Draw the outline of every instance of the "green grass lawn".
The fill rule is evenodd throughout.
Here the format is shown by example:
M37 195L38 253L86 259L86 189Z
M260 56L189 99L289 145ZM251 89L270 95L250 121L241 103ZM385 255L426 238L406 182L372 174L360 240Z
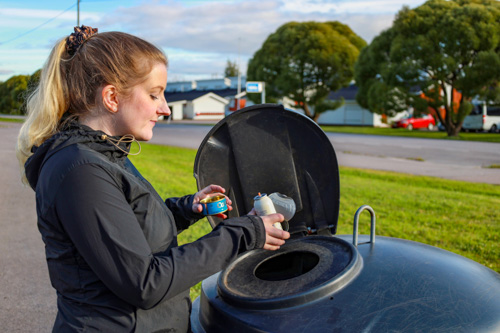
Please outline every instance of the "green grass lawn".
M401 238L428 244L442 248L474 260L500 273L500 186L472 183L396 173L340 167L341 194L338 227L338 234L352 234L352 224L354 213L361 205L368 204L375 210L377 220L376 235ZM131 160L141 172L152 184L163 198L183 195L196 192L196 182L193 176L193 167L196 150L148 144L142 144L142 153L138 156L131 156ZM211 230L208 220L203 219L178 237L181 244L195 240ZM364 211L360 219L360 234L369 234L370 215ZM200 286L199 284L190 291L193 298L199 296Z
M415 130L411 131L401 128L382 128L372 127L350 126L320 126L326 132L348 133L357 134L378 135L391 136L410 137L421 138L440 139L453 140L474 141L493 142L500 143L500 133L486 133L460 132L458 137L448 137L446 132L422 130Z
M20 123L24 122L24 119L17 118L3 117L0 116L0 122L13 122Z

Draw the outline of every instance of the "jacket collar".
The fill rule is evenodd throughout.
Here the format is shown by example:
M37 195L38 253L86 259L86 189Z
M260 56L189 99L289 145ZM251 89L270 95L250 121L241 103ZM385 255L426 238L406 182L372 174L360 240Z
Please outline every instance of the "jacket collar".
M127 156L130 150L131 142L120 142L121 136L109 136L102 131L93 129L74 120L65 123L57 133L48 139L41 145L32 147L33 155L29 157L25 164L26 177L34 190L38 181L38 177L45 161L57 152L66 147L76 144L83 144L95 151L106 156L110 161L114 162L123 163Z

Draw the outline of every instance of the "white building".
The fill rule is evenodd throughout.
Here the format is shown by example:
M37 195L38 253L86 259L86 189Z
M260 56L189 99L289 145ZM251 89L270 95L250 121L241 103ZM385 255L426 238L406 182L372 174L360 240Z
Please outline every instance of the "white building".
M319 116L318 123L324 125L344 125L367 126L379 127L384 125L380 114L373 113L368 110L363 108L357 103L355 99L358 89L356 85L352 84L351 85L329 94L328 98L332 100L337 100L344 97L344 105L337 109L332 111L327 111Z
M339 100L340 98L344 98L344 104L339 108L335 110L329 110L321 114L318 119L318 124L323 125L337 125L360 126L367 126L380 127L387 126L382 120L382 116L363 108L357 103L355 99L358 89L356 85L352 84L335 92L329 94L328 99L333 100ZM295 110L298 112L303 113L303 109L297 109L289 99L283 98L283 104L287 107Z
M188 119L201 120L210 119L219 120L224 118L225 114L225 107L229 102L229 101L218 95L212 92L209 92L198 97L186 103L183 111L183 115Z
M171 120L191 119L196 120L220 120L227 114L231 101L234 105L234 96L238 94L238 90L245 91L246 78L230 77L228 78L212 79L189 81L169 82L165 91L165 97L172 112Z
M189 119L196 120L219 120L224 118L226 107L230 101L226 96L233 96L236 94L236 90L232 89L226 89L222 90L215 90L211 91L201 90L193 90L186 92L166 92L165 97L172 112L171 120L175 120Z

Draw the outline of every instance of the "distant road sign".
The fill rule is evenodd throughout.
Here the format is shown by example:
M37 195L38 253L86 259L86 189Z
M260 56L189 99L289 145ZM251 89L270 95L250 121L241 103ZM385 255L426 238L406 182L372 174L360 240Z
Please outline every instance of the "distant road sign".
M263 89L263 85L262 82L258 82L248 81L246 83L246 92L249 93L261 93Z

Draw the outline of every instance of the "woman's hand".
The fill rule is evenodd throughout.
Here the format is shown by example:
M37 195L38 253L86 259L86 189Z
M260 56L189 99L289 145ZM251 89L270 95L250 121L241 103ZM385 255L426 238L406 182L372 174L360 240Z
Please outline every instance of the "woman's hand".
M200 202L203 199L225 193L225 189L218 185L210 185L197 192L194 196L193 202L192 211L196 213L200 213L204 210ZM232 211L232 202L228 197L224 195L226 199L226 203L227 205L228 211ZM221 218L226 219L227 215L223 213L213 215Z
M274 227L274 224L278 222L283 222L284 218L282 214L275 213L277 214L272 214L265 216L261 216L261 218L264 223L265 228L266 232L266 242L263 249L270 250L276 250L280 248L280 246L285 244L286 239L290 238L290 234L286 231Z

